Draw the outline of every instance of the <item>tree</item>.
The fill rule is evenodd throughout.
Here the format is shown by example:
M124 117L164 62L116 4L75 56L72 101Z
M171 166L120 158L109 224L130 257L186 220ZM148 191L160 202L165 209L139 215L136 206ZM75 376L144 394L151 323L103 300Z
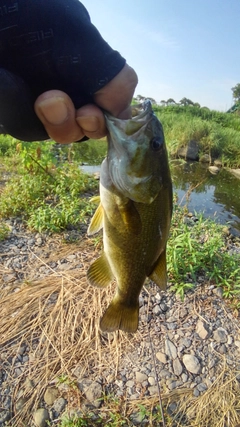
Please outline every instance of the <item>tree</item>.
M185 97L183 98L179 101L180 105L186 106L189 105L194 105L194 103L189 99Z
M167 105L172 105L176 104L175 100L171 98L169 98L166 102Z
M233 93L233 98L235 101L236 102L240 102L240 83L237 84L231 89Z
M138 102L143 102L146 98L146 97L139 94L139 96L138 94L136 98Z

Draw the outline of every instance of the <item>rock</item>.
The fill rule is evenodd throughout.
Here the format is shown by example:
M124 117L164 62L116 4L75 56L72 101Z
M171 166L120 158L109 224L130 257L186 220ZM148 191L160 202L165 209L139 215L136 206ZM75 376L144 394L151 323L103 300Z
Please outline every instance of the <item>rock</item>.
M183 361L184 365L188 371L194 374L197 374L201 372L201 366L199 361L197 357L193 355L189 354L185 354L183 357Z
M224 297L223 296L223 289L220 287L218 287L212 291L220 298ZM224 233L224 230L223 231Z
M59 394L59 392L57 388L55 387L51 387L46 390L44 394L44 400L47 405L51 406L57 398Z
M200 320L197 323L196 327L196 331L200 338L202 339L206 339L208 335L208 329L207 331L206 326L204 322Z
M136 372L136 382L138 383L142 383L142 382L147 380L148 378L146 374L140 372Z
M84 393L87 399L91 404L97 408L99 408L101 404L102 390L102 385L97 382L86 379L84 379L80 384L79 382L79 387Z
M161 352L157 352L156 355L157 361L158 359L161 363L166 364L168 360L166 354Z
M214 163L214 166L218 166L216 167L221 168L223 165L221 160L219 159L215 159L213 163Z
M164 302L159 305L162 311L162 312L166 312L168 309L167 303L166 305Z
M59 416L63 411L65 408L67 404L67 399L66 401L63 397L59 397L61 398L56 399L53 405L53 407L55 411L57 416Z
M153 313L156 315L160 314L161 312L160 306L158 305L156 305L153 309Z
M44 408L40 408L33 414L33 418L35 423L37 427L47 427L47 421L49 421L49 415L48 411Z
M226 330L223 328L221 327L219 328L213 332L213 337L216 342L221 343L226 343L228 339L228 334Z
M182 338L179 343L181 347L182 346L186 348L189 348L192 344L192 340L188 338Z
M211 163L211 158L209 154L204 154L199 158L199 162L204 163Z
M144 414L142 414L138 412L139 413L133 413L130 417L131 421L133 425L142 425L144 418L145 417Z
M207 390L208 387L207 386L205 383L201 383L199 384L198 384L196 388L200 391L198 392L202 392L206 390Z
M148 378L148 381L150 385L151 386L155 386L156 382L155 378L151 376Z
M133 387L135 384L136 383L132 380L128 380L126 383L126 387Z
M208 169L211 174L215 175L219 173L220 169L216 166L209 166L209 168Z
M186 383L188 380L188 375L186 373L182 373L181 378L183 383Z
M151 386L149 386L148 389L148 391L151 396L159 394L158 393L158 387L155 385Z
M165 352L167 356L171 359L176 359L177 355L177 351L176 347L170 340L166 339L165 342Z
M191 140L186 147L184 147L180 148L177 152L177 156L181 158L192 160L198 160L199 156L199 145L197 141Z
M194 388L193 392L193 396L196 397L198 397L200 394L199 390L196 388Z
M1 410L0 415L0 426L1 426L5 425L2 423L4 423L10 419L11 417L11 413L7 410Z
M173 359L173 371L176 376L180 376L182 374L183 368L181 363L179 359L177 357L174 361Z
M240 179L240 169L227 169L228 171L236 177Z

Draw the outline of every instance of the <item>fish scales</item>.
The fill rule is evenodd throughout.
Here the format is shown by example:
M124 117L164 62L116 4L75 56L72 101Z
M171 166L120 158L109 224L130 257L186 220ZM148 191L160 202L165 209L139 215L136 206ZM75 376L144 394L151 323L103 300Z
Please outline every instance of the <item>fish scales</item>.
M100 183L100 204L90 224L88 231L90 235L103 228L103 254L90 267L87 274L89 282L94 286L105 287L115 278L117 282L116 294L102 318L100 324L101 330L109 332L121 329L127 332L135 332L138 326L139 296L143 285L147 277L153 279L161 289L165 289L167 284L166 265L166 246L170 226L172 210L172 187L167 155L162 127L159 121L152 111L149 101L140 106L136 107L138 114L130 120L120 120L107 115L106 120L109 131L108 144L108 155L101 166Z

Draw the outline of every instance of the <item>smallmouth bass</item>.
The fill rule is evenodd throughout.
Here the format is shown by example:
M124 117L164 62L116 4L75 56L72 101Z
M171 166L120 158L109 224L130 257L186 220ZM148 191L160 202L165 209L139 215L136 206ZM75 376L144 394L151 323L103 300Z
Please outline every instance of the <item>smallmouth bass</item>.
M89 225L88 234L91 235L103 228L103 254L91 264L87 273L87 277L90 284L101 288L105 287L116 278L117 288L115 296L100 321L100 327L102 331L110 332L120 329L126 332L136 332L138 327L139 307L139 294L148 276L162 289L166 289L167 282L166 263L166 247L170 226L172 211L172 186L167 153L162 126L160 122L153 112L150 101L132 107L134 118L127 120L121 120L106 114L106 123L109 131L108 140L108 153L101 166L100 179L100 203Z

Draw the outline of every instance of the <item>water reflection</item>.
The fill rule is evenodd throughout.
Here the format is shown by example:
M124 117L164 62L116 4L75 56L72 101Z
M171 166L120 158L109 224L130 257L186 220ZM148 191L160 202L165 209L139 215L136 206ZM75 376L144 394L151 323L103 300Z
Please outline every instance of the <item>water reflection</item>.
M240 180L222 168L217 175L212 175L209 171L207 166L196 162L180 164L175 161L172 171L175 192L177 192L179 200L183 205L187 203L188 208L192 211L203 212L205 216L213 218L223 224L229 224L240 232Z

